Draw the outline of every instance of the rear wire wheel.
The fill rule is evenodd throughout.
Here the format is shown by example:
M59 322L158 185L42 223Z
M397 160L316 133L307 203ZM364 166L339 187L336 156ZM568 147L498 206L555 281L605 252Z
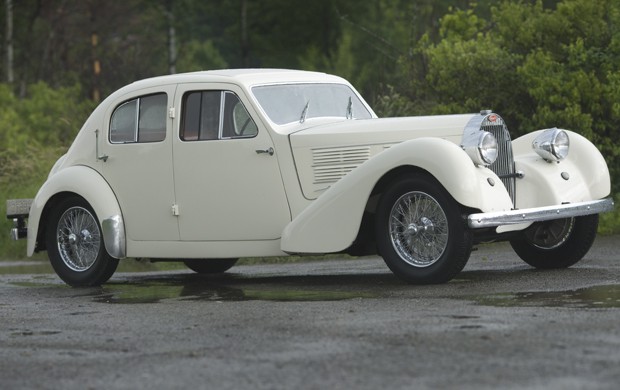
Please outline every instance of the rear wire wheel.
M463 269L470 255L472 246L472 233L466 226L457 203L435 179L427 175L422 175L401 179L390 186L380 199L377 212L376 233L379 252L390 269L400 278L408 283L419 284L444 283L450 280Z
M52 266L60 278L68 284L75 287L100 285L108 280L116 270L118 263L118 259L112 258L106 251L100 226L95 213L90 206L84 199L77 197L72 197L63 200L52 210L49 219L49 223L46 230L46 244L49 258Z

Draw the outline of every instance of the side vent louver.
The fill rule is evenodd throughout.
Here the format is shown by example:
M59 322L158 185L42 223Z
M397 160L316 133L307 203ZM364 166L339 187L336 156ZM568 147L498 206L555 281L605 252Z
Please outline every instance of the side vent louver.
M366 161L370 156L370 147L366 146L360 147L328 148L312 149L314 179L312 184L329 184L334 183Z

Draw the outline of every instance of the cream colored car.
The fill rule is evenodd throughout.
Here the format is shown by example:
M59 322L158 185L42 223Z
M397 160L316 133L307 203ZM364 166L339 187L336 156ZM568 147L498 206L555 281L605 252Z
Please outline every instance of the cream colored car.
M110 279L120 259L128 257L183 262L197 272L225 272L240 258L297 254L348 253L362 255L378 253L397 276L410 283L439 283L448 281L463 269L476 242L508 239L520 258L537 268L567 267L579 261L591 247L597 231L598 214L612 209L608 168L598 149L577 133L554 128L537 131L512 141L501 116L488 111L472 114L380 119L347 80L323 73L266 69L210 71L159 77L135 82L112 94L94 110L66 154L59 159L33 201L9 200L6 214L15 221L14 238L28 238L28 255L45 249L57 274L71 286L98 285Z

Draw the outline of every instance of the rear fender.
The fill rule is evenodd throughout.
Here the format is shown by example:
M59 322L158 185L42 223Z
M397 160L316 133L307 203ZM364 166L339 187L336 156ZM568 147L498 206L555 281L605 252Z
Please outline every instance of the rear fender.
M45 231L48 223L47 219L49 211L57 201L68 196L77 195L83 198L88 202L95 212L102 228L102 232L106 249L111 256L117 258L124 258L126 252L125 229L121 209L113 192L106 181L97 171L85 166L72 166L61 170L51 175L38 192L31 206L28 223L28 234L27 253L30 257L41 245L37 245L37 241L41 242L45 240Z
M349 247L355 239L359 230L364 210L372 193L383 190L376 187L382 178L397 169L404 167L414 167L424 170L434 177L451 195L459 204L486 212L508 210L512 208L511 199L497 176L487 168L476 167L464 151L457 145L447 140L436 138L420 138L400 143L382 152L364 163L337 182L305 209L287 225L283 232L281 245L283 251L291 253L325 253L341 251Z

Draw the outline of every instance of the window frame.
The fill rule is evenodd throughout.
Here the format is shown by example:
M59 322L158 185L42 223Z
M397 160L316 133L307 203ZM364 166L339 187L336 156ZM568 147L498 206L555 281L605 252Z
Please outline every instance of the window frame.
M178 137L181 142L214 141L255 138L258 134L259 130L256 120L254 119L238 94L233 91L224 89L198 89L196 90L189 90L184 92L181 98L180 118L178 132ZM187 114L186 116L187 101L191 95L196 93L203 94L210 92L219 92L219 107L217 133L217 138L200 138L201 134L201 128L197 130L198 138L194 139L185 138L185 129ZM233 130L235 126L234 117L235 105L230 111L230 118L227 118L227 96L235 97L237 104L241 104L248 117L254 125L256 132L250 135L231 135L233 136L224 135L225 121L230 119ZM201 95L201 106L199 111L202 117L202 102L203 98ZM202 119L199 119L198 123L202 123Z
M168 122L167 124L168 113L167 111L169 96L167 92L156 92L138 96L124 101L118 104L112 111L108 126L108 142L113 145L136 144L140 144L164 142L167 138ZM164 107L164 127L163 138L154 140L144 141L140 141L140 111L142 99L153 96L157 96L158 95L163 95L166 99L166 104ZM120 108L134 102L136 103L134 117L135 123L131 140L125 141L117 141L113 140L112 123L115 115Z

